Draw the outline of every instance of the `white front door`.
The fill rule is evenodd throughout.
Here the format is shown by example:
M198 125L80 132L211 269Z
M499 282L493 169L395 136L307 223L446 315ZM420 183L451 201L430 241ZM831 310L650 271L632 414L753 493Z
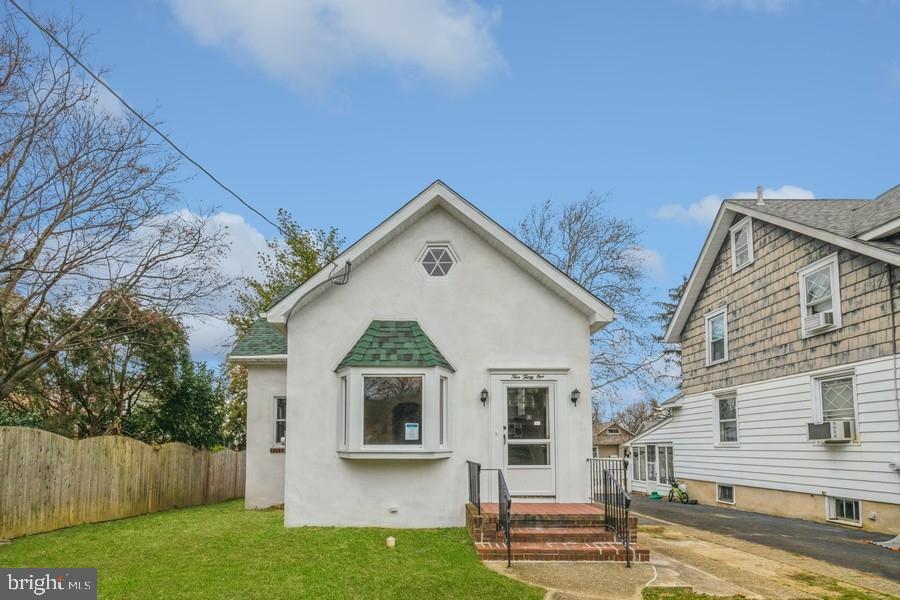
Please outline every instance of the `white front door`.
M556 492L555 476L554 419L555 387L552 382L532 381L503 382L501 402L504 414L501 422L503 430L502 437L503 446L502 453L503 466L510 492L513 496L554 497Z

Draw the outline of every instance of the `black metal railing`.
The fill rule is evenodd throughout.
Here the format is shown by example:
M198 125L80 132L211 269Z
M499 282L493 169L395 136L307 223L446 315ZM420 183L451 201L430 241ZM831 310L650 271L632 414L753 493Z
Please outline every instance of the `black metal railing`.
M468 470L468 501L476 507L479 515L481 513L480 486L481 464L471 461L466 461Z
M600 459L593 458L588 459L590 467L591 502L603 505L605 525L623 545L626 553L626 566L631 567L631 531L629 513L631 499L625 488L625 467L623 461L616 459Z
M507 553L508 567L511 567L511 544L510 517L512 501L511 496L502 471L498 469L498 497L499 511L498 530L503 530Z
M501 469L483 469L480 464L472 461L466 461L468 473L468 501L476 507L480 515L481 513L480 481L482 471L496 471L498 475L498 512L497 531L503 531L504 539L507 549L507 556L508 566L511 566L511 536L510 519L512 500L505 478Z

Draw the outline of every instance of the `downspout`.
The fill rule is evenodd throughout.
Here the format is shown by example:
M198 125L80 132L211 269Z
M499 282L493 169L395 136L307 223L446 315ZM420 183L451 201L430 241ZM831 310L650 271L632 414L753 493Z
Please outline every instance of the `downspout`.
M890 289L892 341L893 381L897 418L898 445L900 445L900 393L898 393L898 371L897 356L898 350L896 324L895 322L896 308L894 292L894 269L893 265L888 264L889 285ZM900 446L897 450L900 451Z

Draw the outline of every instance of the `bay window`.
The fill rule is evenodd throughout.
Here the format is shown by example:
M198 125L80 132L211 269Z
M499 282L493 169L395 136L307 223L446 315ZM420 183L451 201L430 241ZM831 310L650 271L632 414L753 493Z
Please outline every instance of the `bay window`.
M438 367L420 368L348 367L338 372L337 451L342 458L365 459L387 459L391 458L412 459L444 458L450 455L449 423L452 410L450 398L449 371Z

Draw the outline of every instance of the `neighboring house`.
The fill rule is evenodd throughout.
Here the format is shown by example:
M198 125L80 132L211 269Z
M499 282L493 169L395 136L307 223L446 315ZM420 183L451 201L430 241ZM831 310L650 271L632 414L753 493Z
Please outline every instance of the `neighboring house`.
M612 421L608 422L594 422L593 457L598 458L623 457L624 448L624 444L633 437L633 433L629 430L617 422Z
M898 403L897 324L900 307L900 185L872 200L729 200L722 204L666 334L665 342L682 344L682 393L669 404L671 415L630 441L633 490L662 490L673 476L686 483L690 496L702 502L811 519L828 520L882 531L900 531L900 407Z
M468 480L466 460L478 461L486 469L503 469L513 496L561 502L586 502L590 484L587 458L591 456L590 335L612 321L614 311L438 180L336 258L343 271L335 278L327 268L277 301L235 347L228 359L248 367L247 469L246 506L253 508L284 504L286 525L361 525L403 527L461 526L464 522ZM484 480L482 498L496 501L496 476Z

